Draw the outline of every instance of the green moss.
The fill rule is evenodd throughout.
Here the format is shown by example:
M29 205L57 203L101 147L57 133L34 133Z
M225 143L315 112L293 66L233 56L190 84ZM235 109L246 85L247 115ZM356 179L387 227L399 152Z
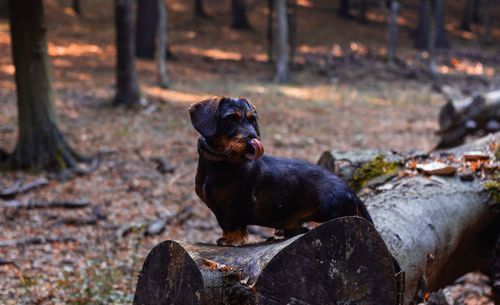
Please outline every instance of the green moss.
M500 161L500 144L497 143L495 146L495 150L494 154L495 158L495 161Z
M386 162L383 156L378 156L369 162L364 164L354 172L352 179L349 182L350 186L356 191L358 191L364 187L366 187L370 181L378 177L386 175L391 175L396 173L400 169L397 162Z
M491 199L493 204L499 204L500 202L500 179L496 176L495 179L486 181L483 185L484 190L492 192L491 193Z

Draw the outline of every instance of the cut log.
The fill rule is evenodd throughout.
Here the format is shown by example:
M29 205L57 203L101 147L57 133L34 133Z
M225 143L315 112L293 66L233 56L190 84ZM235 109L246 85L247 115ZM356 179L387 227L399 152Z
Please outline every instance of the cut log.
M353 217L335 219L320 226L305 234L290 239L238 247L221 247L213 245L166 241L155 247L148 256L139 277L134 304L347 304L404 304L421 300L426 292L437 290L467 272L477 270L489 271L492 254L500 228L499 199L500 191L498 175L474 170L471 181L463 181L457 175L436 177L421 174L409 167L409 159L419 158L419 163L444 158L443 162L460 162L464 166L470 166L470 162L463 161L463 155L473 150L495 155L490 149L500 142L500 133L493 135L454 149L435 152L429 155L414 154L410 156L386 153L386 158L397 163L399 173L382 187L377 187L374 195L364 199L374 221L376 230L366 221ZM406 274L405 284L395 278L391 255L395 257ZM374 162L362 154L359 168ZM486 160L492 168L498 165L498 161ZM390 251L386 252L385 242Z
M397 304L397 288L391 256L384 243L370 223L359 217L346 217L330 221L303 235L289 239L238 247L223 247L207 244L194 244L172 241L162 242L151 251L145 261L139 277L134 304L202 304L206 305L225 304L342 304L353 301L357 304Z
M438 132L441 136L440 142L438 143L437 148L447 148L456 146L463 143L467 135L475 133L479 131L494 132L500 130L500 90L498 90L461 99L450 99L441 109L439 116L440 131Z

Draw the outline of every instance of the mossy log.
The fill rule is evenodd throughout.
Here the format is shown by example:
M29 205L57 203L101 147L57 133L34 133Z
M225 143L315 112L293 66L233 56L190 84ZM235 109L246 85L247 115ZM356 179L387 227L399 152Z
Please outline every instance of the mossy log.
M486 151L492 143L500 143L500 132L471 143L447 150L436 151L428 154L418 153L405 154L378 150L359 152L325 152L317 163L344 177L351 185L354 180L362 181L364 186L374 191L364 200L379 232L406 274L405 304L416 299L421 299L424 292L437 290L467 272L479 269L488 274L492 272L490 261L496 237L500 229L499 198L500 191L498 173L489 174L481 179L477 177L472 181L464 182L458 176L442 177L425 176L420 174L398 177L397 173L388 176L386 168L391 168L388 163L402 168L408 160L416 158L423 162L443 156L453 155L458 160L464 153L472 151ZM497 152L493 157L498 159Z
M305 234L289 239L236 247L223 247L207 244L192 244L174 241L165 241L156 246L149 254L145 261L139 277L134 304L202 304L206 305L225 304L236 304L240 305L253 304L353 304L366 305L379 304L396 305L398 298L398 288L391 256L384 242L370 223L360 217L346 217L330 221Z

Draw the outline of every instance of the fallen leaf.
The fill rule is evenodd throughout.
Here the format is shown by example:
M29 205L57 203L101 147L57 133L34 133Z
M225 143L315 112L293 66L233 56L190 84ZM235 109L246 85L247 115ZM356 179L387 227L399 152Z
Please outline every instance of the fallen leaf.
M472 151L468 152L465 152L463 156L465 161L472 161L483 160L487 160L490 158L488 154L478 151Z
M452 175L456 172L457 168L453 166L440 162L431 162L433 163L423 164L417 164L416 168L420 171L426 174L433 175Z

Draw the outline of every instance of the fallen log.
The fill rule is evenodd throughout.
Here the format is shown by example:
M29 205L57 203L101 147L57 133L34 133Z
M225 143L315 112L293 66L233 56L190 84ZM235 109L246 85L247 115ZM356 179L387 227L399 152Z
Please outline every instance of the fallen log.
M393 305L397 304L398 292L392 259L383 241L370 223L359 217L347 217L330 221L303 235L289 239L237 247L224 247L208 244L191 244L183 242L165 241L156 246L147 257L140 274L133 304L202 304L206 305L227 304L343 304L353 300L357 305L382 304Z
M464 142L466 136L480 131L491 132L495 132L500 130L500 90L475 95L474 96L460 99L454 99L450 98L446 104L441 109L439 115L439 123L440 129L438 132L442 137L437 145L437 148L448 148L460 145Z
M422 299L425 292L433 291L451 282L464 273L479 269L489 271L491 254L500 228L499 206L500 202L500 180L494 173L499 161L493 160L499 153L500 133L491 136L451 150L425 154L398 155L393 161L395 175L378 186L365 201L380 235L368 224L355 218L339 219L328 222L306 234L282 241L231 248L171 241L162 242L149 253L139 277L134 304L348 304L404 304ZM409 160L425 161L443 158L451 164L474 169L472 181L463 181L457 175L436 177L418 173ZM373 153L374 160L358 163L358 168L370 174L369 178L358 177L365 187L378 178L365 164L386 165L387 160ZM401 294L401 282L396 279L383 240L406 274L404 295ZM481 151L488 154L489 161L465 162L462 156L469 151ZM378 290L384 291L384 299L378 299ZM381 177L386 171L376 171ZM357 169L352 177L361 174ZM490 171L484 171L487 165Z

